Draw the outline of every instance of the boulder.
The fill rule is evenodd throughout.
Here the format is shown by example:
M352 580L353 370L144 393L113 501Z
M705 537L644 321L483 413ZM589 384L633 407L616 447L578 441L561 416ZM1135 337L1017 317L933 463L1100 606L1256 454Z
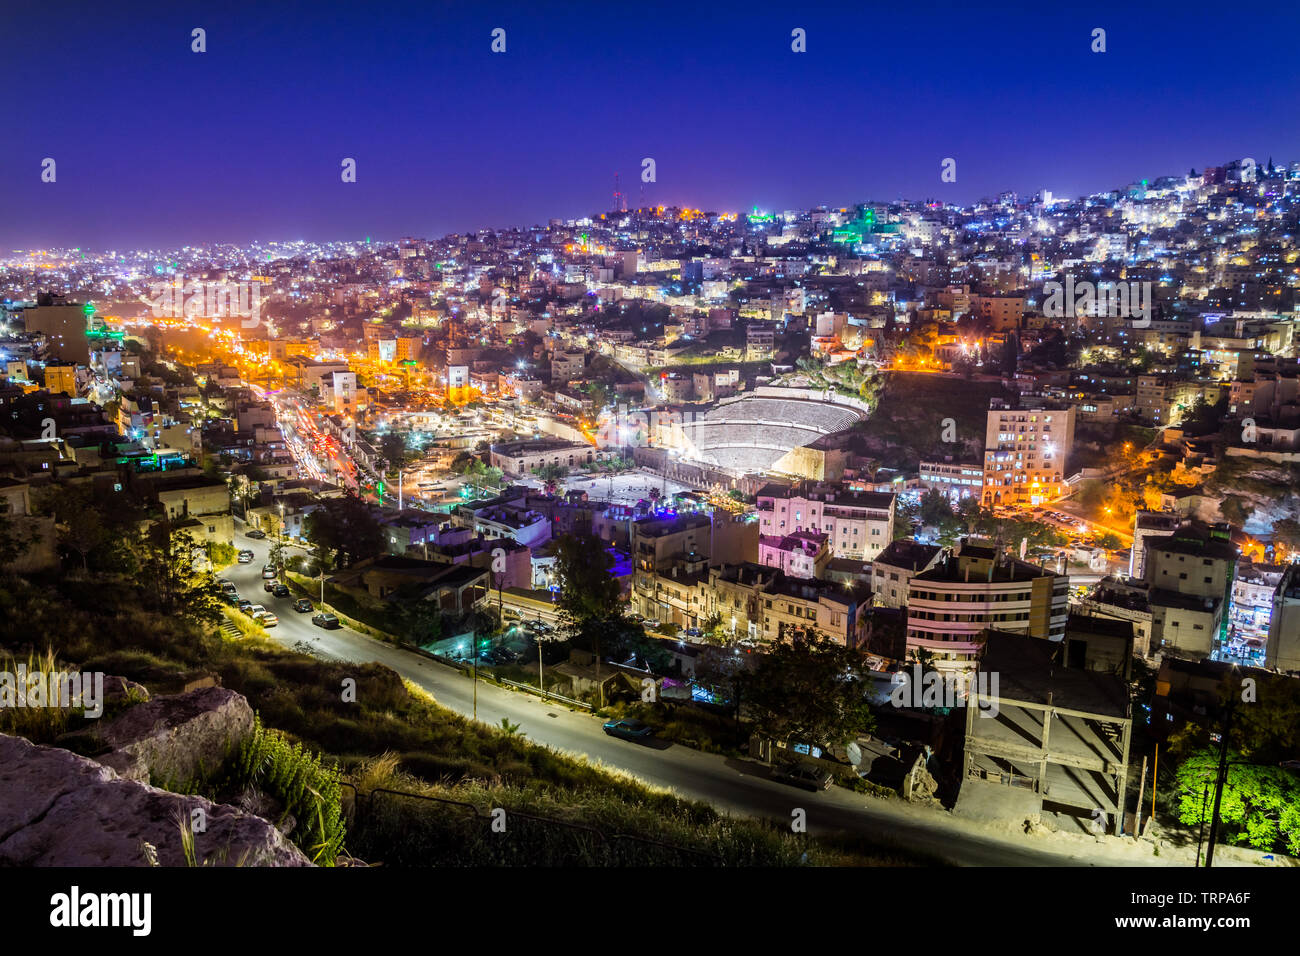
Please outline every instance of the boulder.
M104 696L103 705L106 712L115 712L139 702L147 702L150 698L149 692L143 685L124 677L112 675L106 675L104 679Z
M265 819L197 796L173 794L124 777L98 762L58 748L36 745L20 737L0 735L0 866L110 866L187 866L182 839L182 822L194 821L196 810L202 811L202 832L194 832L194 855L196 865L312 866L306 856Z
M179 695L158 697L130 708L116 718L81 733L83 738L89 735L97 746L92 749L78 748L95 754L95 759L127 778L182 790L221 766L252 731L254 720L253 710L244 697L228 689L210 686Z

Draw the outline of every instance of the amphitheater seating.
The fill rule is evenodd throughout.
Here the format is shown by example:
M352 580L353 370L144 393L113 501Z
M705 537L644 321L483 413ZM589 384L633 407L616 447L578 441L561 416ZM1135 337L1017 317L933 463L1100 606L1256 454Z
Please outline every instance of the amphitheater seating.
M700 419L682 425L683 432L694 447L693 457L716 466L743 473L763 472L792 449L812 443L825 435L844 430L865 416L855 408L803 400L786 400L763 397L748 397L714 407Z

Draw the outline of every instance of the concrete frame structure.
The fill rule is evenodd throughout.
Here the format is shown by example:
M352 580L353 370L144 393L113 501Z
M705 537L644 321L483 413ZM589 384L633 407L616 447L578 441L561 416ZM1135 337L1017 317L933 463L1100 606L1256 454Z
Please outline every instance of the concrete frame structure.
M972 680L966 710L962 792L970 798L966 788L986 785L996 777L998 785L1032 792L1040 814L1050 805L1086 813L1068 815L1092 820L1101 812L1117 836L1122 828L1132 723L1127 684L1123 676L1082 667L1066 667L1067 649L1063 643L1043 641L1021 635L994 631L987 633L979 668L998 680ZM981 708L996 709L996 716L987 716Z

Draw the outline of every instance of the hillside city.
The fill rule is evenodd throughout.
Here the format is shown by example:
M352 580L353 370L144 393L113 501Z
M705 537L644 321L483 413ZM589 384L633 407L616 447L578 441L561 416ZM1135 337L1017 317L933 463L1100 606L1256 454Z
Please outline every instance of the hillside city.
M737 212L613 204L584 218L442 236L128 250L16 249L0 257L0 443L2 671L106 673L107 727L72 707L38 718L17 701L27 689L0 683L0 782L23 783L22 761L67 761L194 797L215 820L260 778L210 777L212 758L164 760L138 739L144 707L179 724L196 719L166 703L186 697L238 723L267 760L306 761L316 801L261 780L263 804L243 802L225 834L265 863L423 862L456 848L483 862L794 863L805 848L767 830L747 857L715 835L731 816L788 824L799 807L829 866L913 862L1177 865L1268 862L1300 856L1300 342L1300 163L1239 158L1076 198L1005 193L965 207L932 200ZM546 828L505 856L377 795L387 789L548 815L600 829L604 856L587 857ZM135 841L88 862L69 835L0 843L0 862L142 863ZM606 798L673 822L620 843ZM254 836L249 819L292 811L296 825ZM42 829L35 800L0 830Z

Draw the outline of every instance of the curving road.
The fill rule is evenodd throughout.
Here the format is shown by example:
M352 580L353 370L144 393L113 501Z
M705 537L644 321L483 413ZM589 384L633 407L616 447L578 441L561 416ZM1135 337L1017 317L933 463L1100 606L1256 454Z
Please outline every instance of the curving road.
M641 745L605 736L598 718L544 702L534 696L479 681L477 685L477 719L489 725L508 717L531 741L631 773L647 782L737 814L788 822L796 808L806 810L809 834L843 831L928 854L959 865L1069 866L1132 864L1136 861L1098 852L1094 855L1038 847L1011 834L1000 836L947 812L872 798L836 787L813 794L770 780L762 763L708 754L659 741ZM325 631L310 624L311 615L294 612L291 599L273 597L262 589L261 568L269 557L269 542L249 539L238 533L236 547L254 550L254 563L230 567L219 576L235 583L242 597L263 604L279 616L280 624L268 633L282 645L309 644L312 653L328 660L383 663L433 695L441 705L469 716L475 711L473 681L457 670L346 629Z

